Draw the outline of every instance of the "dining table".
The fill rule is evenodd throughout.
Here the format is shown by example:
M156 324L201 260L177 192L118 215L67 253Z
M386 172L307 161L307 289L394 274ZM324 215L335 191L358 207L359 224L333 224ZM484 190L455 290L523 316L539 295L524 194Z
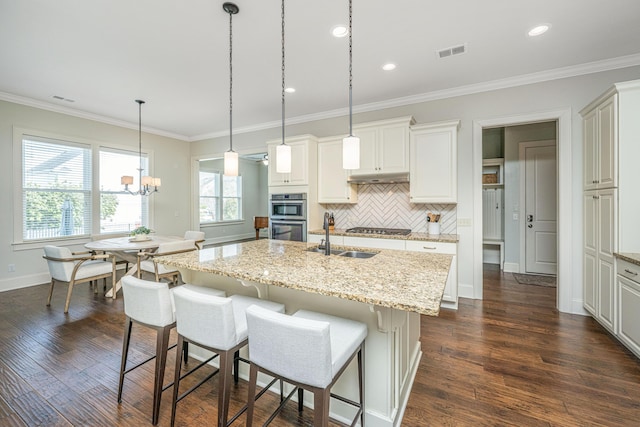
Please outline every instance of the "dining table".
M127 271L124 276L137 274L139 253L143 253L152 254L157 250L160 244L183 240L184 237L159 235L153 234L144 238L128 237L109 238L96 240L89 242L84 245L86 249L98 252L107 252L112 254L118 259L123 260L132 265ZM121 287L121 279L115 283L115 293L113 288L107 291L106 296L114 298Z

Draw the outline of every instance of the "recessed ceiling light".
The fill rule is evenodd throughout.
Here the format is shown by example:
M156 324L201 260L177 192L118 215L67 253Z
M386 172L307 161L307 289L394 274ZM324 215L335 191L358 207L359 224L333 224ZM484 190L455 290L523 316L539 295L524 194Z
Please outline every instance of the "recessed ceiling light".
M285 92L289 93L293 93L297 90L296 89L292 87L289 87L285 89Z
M541 35L548 31L550 28L550 24L541 24L529 30L528 35L531 37L533 37Z
M335 37L340 38L344 37L348 35L348 31L347 27L340 25L341 26L337 26L332 29L332 35Z
M394 70L396 67L396 65L392 63L387 63L382 66L382 68L383 70L388 71Z

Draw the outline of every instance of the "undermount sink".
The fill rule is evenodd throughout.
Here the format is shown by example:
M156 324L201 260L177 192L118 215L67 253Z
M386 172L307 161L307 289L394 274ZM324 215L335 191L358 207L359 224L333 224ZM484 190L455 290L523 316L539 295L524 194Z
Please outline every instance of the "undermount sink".
M372 257L378 253L376 252L368 252L355 250L337 249L330 250L330 255L334 255L351 258L359 258L363 259ZM308 252L319 253L324 254L326 249L319 247L312 247L307 249Z
M314 247L312 248L307 249L308 252L320 253L324 254L326 249L318 247ZM330 250L330 255L339 255L343 253L345 251L341 250Z
M344 251L344 252L337 254L340 256L354 258L370 258L376 255L377 254L372 252L354 251Z

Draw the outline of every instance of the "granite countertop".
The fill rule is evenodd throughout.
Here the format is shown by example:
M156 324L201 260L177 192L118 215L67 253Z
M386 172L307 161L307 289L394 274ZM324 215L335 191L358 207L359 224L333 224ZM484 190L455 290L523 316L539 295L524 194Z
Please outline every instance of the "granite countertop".
M346 229L334 229L329 235L355 237L361 237L385 239L405 240L426 241L438 242L457 243L460 237L456 234L441 234L437 235L425 233L417 233L413 232L408 235L384 235L346 232ZM325 230L319 229L321 230L315 230L309 231L309 234L320 235L325 235Z
M616 257L626 261L640 266L640 253L615 253Z
M263 239L154 258L155 262L180 268L222 275L239 279L346 299L428 315L437 316L452 259L451 255L392 250L361 249L368 252L378 252L375 256L365 259L357 259L306 251L318 244ZM331 249L340 249L337 245Z

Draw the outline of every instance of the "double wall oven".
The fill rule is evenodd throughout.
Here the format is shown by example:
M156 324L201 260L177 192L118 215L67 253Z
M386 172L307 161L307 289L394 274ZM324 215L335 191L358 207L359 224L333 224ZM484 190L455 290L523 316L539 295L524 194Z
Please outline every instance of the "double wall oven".
M305 243L307 234L307 201L305 193L292 193L290 194L272 194L269 203L269 208L270 238L278 240L300 241Z

